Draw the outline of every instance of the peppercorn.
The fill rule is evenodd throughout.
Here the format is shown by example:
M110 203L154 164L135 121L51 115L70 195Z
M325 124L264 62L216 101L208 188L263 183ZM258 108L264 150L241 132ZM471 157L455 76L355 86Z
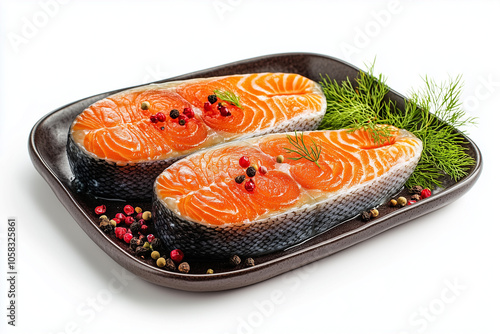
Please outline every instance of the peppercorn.
M165 266L167 270L171 271L175 271L176 269L176 265L174 261L170 258L161 257L164 258L165 258L166 265Z
M99 221L103 221L101 220L107 219L109 221L108 217L106 215L102 215L99 217Z
M226 116L231 116L231 114L228 108L224 106L222 106L219 111L220 111L221 116L228 117Z
M413 186L409 191L410 194L417 194L421 195L420 194L423 189L423 187L416 185L417 186Z
M366 211L363 211L361 214L361 219L364 221L369 221L371 217L371 216L370 212Z
M256 171L257 172L255 167L251 166L246 169L246 173L249 177L253 177L256 175Z
M190 267L188 263L187 262L183 262L179 264L178 269L180 272L185 273L189 273L190 269Z
M426 188L422 190L420 196L421 194L421 198L423 199L427 198L431 196L431 192L430 189Z
M184 108L183 113L183 114L187 116L185 117L192 118L194 117L194 113L191 108L187 107L188 108Z
M251 267L255 265L254 259L252 258L247 258L245 261L244 265L246 266L244 267Z
M212 104L216 103L217 101L217 96L214 94L208 96L208 101Z
M142 219L144 219L146 221L150 220L152 216L151 212L149 211L144 211L142 214Z
M191 268L189 267L189 263L185 262L182 262L177 269L182 273L187 274Z
M141 109L144 110L148 110L150 107L150 103L147 101L145 101L141 103Z
M156 122L157 124L158 120L156 116L157 115L151 115L150 117L150 121L155 124Z
M277 163L283 163L284 161L284 156L282 155L278 155L276 158Z
M209 274L213 274L214 272L214 270L212 269L207 269L207 272L205 273Z
M217 108L219 111L220 111L223 106L221 102L219 102Z
M184 253L179 249L175 249L170 252L170 257L174 262L179 263L183 260L184 257Z
M239 160L239 164L242 168L246 168L250 166L250 161L249 157L245 156L242 156Z
M252 192L254 191L256 186L253 180L251 179L246 182L245 183L245 190L249 191L247 192Z
M403 207L407 204L407 200L406 198L401 196L401 198L400 196L397 200L398 205L402 207Z
M374 208L370 210L370 214L372 218L375 218L379 216L379 211L375 208Z
M117 223L115 219L112 219L109 221L111 226L116 227Z
M100 222L99 226L101 230L105 233L109 233L113 231L113 226L112 226L107 218L103 218L105 219L101 219Z
M389 201L390 206L394 207L398 205L398 204L397 200L393 199L391 199L390 203Z
M131 216L127 216L124 221L127 226L129 226L135 222L135 219Z
M124 213L127 215L132 215L134 213L135 209L130 205L125 205L123 209Z
M150 243L147 241L145 241L143 245L144 249L145 248L151 249Z
M103 215L106 211L106 206L104 205L99 205L101 206L97 206L94 211L95 211L95 213L99 215Z
M180 114L179 110L175 109L172 109L169 114L172 119L174 119L178 118Z
M418 194L415 194L411 196L410 199L411 200L415 201L419 201L421 198L422 197Z
M148 257L151 252L149 248L145 248L144 246L140 246L136 248L136 255L142 258L144 258Z
M239 184L241 184L245 179L245 175L239 175L235 178L235 182Z
M138 235L140 231L141 226L139 222L135 222L130 225L130 229L133 235Z
M258 170L259 170L260 174L265 175L267 172L267 168L264 166L260 166Z
M157 266L161 268L165 266L166 265L166 261L165 258L161 257L159 258L158 258L156 262Z
M131 243L129 242L133 239L133 235L131 233L127 233L123 236L123 240L127 243Z
M148 225L144 224L142 226L141 224L140 233L144 234L148 233L149 228ZM144 237L145 238L146 238L145 234Z
M179 121L179 125L184 126L186 123L187 122L183 119L180 119Z
M151 258L154 260L156 260L160 258L160 253L157 251L153 251L151 254Z
M144 241L139 238L135 237L133 237L130 241L131 248L136 249L136 247L141 246L141 248L144 244Z
M137 213L142 213L142 208L139 207L135 207L134 211Z
M241 260L239 256L237 255L232 255L230 259L230 263L234 266L236 266L240 264L241 262Z
M164 122L166 121L166 117L164 113L160 112L159 111L156 115L157 118L159 122Z
M159 238L155 238L155 240L154 238L150 244L151 248L154 250L158 250L158 251L162 250L162 244L160 239Z

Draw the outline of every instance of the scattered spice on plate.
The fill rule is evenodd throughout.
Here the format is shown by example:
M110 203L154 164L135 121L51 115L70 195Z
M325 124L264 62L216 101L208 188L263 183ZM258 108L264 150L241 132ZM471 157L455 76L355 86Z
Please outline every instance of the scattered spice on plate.
M371 219L371 215L370 212L366 211L363 211L361 214L361 219L364 221L368 221Z
M404 197L402 196L398 198L397 201L398 205L402 207L404 207L407 203L407 199Z
M379 216L379 211L375 208L374 208L370 210L370 214L372 218L375 218Z
M284 156L282 155L278 155L276 158L277 163L283 163L284 161Z
M149 110L151 105L150 104L148 101L143 101L145 102L142 102L140 107L141 107L142 110Z
M178 269L180 272L185 273L189 273L190 269L190 267L188 263L187 262L183 262L179 264Z
M251 166L246 169L246 173L249 177L253 177L256 175L256 171L257 172L255 167Z
M236 266L240 264L241 262L241 258L237 255L233 255L232 257L231 255L230 261L231 265Z
M247 267L251 267L255 265L255 262L253 258L250 257L246 259L244 264L246 268Z

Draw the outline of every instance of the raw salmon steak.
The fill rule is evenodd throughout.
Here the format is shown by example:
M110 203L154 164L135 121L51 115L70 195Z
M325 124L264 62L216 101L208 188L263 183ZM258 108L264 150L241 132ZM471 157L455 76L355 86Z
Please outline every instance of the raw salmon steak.
M282 249L298 243L382 203L392 194L400 190L416 166L421 154L422 142L408 131L390 127L390 137L381 144L374 142L368 131L360 130L313 131L303 133L303 143L306 148L314 147L321 148L317 162L304 159L298 154L285 149L293 147L289 140L301 139L301 135L292 133L271 134L260 137L228 143L198 152L176 162L159 175L155 183L153 205L153 215L157 231L164 242L171 249L178 248L191 255L205 257L225 257L235 254L247 256L263 254ZM240 164L240 157L247 157L257 172L253 177L248 176L248 167ZM281 154L285 158L282 163L276 162ZM246 182L255 184L253 190Z
M117 93L94 103L77 116L70 129L67 148L70 166L78 183L95 195L132 198L151 197L154 180L163 170L175 161L198 150L236 139L248 138L269 133L297 130L312 130L318 126L326 111L326 100L319 85L313 81L297 74L277 73L259 73L187 80L147 85ZM216 90L219 97L216 102L208 99ZM230 94L226 101L221 98L221 94ZM171 116L171 110L177 110Z

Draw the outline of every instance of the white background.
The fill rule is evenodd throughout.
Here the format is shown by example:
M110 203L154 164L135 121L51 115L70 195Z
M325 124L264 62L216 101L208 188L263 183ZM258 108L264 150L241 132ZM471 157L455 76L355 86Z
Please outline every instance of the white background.
M0 0L0 52L1 217L2 221L0 319L3 333L150 333L154 332L193 333L499 333L500 289L498 195L498 133L500 96L499 3L492 1L257 1L244 0L166 1L13 1ZM421 76L426 75L439 81L462 74L464 83L463 98L468 115L479 117L479 126L466 129L484 154L484 171L477 184L465 195L448 206L304 268L249 287L220 293L189 293L156 286L136 277L124 277L125 287L121 292L110 292L108 285L122 269L88 238L61 204L31 164L27 149L29 131L38 119L64 104L98 93L169 77L260 55L293 51L316 52L344 59L361 68L376 57L375 71L387 75L389 86L404 94L422 84ZM18 322L15 328L6 325L5 255L5 227L8 215L17 217L19 224Z

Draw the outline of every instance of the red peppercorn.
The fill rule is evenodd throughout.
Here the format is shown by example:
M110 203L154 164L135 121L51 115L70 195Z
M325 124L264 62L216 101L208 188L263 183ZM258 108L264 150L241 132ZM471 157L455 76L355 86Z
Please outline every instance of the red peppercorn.
M138 222L141 226L145 224L145 220L141 218L141 219L138 220Z
M126 243L130 243L130 241L133 237L132 233L126 233L123 235L123 239Z
M139 213L138 212L135 218L137 219L135 220L141 220L142 218L142 212Z
M159 111L156 115L157 120L160 122L164 122L166 119L166 115L164 113L160 112Z
M95 212L97 215L101 215L105 213L106 211L106 206L104 205L100 205L95 208Z
M188 119L187 116L186 116L182 114L183 115L179 115L178 119L179 125L183 126L184 125L185 125Z
M255 184L253 180L248 180L245 184L245 189L249 192L253 192L255 189Z
M183 114L187 116L188 118L192 118L194 117L194 113L191 108L184 108Z
M204 110L206 111L210 111L212 110L210 102L205 102L204 105Z
M123 213L117 213L115 216L115 220L117 221L117 225L118 224L124 221L126 217Z
M170 252L170 256L173 261L177 263L179 263L183 260L184 256L183 252L179 249L175 249Z
M146 224L142 224L140 229L142 234L146 234L148 230L148 226Z
M427 188L426 188L422 190L420 195L421 199L423 199L427 198L431 196L431 190Z
M152 243L151 242L155 239L155 237L153 234L149 234L147 237L148 242Z
M228 108L224 106L223 105L220 109L220 114L225 117L230 116L231 114Z
M239 159L239 163L242 168L246 168L250 166L250 160L247 156L243 156Z
M116 227L115 230L115 234L117 238L121 240L127 232L127 229L123 227Z
M124 223L128 226L129 226L136 221L135 220L132 216L127 216L124 221L126 222Z
M126 215L132 215L135 211L134 207L130 205L126 205L123 210Z
M260 166L259 169L259 173L263 175L265 175L267 172L267 168L264 166Z
M150 121L153 123L157 123L158 121L157 116L155 115L151 115L150 117Z

